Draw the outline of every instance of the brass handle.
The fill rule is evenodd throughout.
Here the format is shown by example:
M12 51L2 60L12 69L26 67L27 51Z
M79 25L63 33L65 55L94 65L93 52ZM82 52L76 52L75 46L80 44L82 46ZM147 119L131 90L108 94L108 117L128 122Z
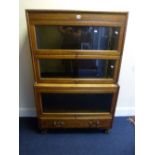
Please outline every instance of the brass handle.
M96 123L98 125L100 125L100 121L97 120Z
M96 120L98 121L89 121L89 126L92 127L98 127L100 125L100 121Z
M64 122L62 121L54 121L53 123L54 127L62 127L64 124Z

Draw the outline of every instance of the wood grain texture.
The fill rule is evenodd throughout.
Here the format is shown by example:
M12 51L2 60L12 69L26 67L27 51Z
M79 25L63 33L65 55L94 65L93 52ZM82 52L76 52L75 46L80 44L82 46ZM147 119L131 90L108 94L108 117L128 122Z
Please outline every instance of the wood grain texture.
M52 11L38 10L39 11L33 10L26 10L26 11L29 15L30 20L33 21L46 21L50 20L55 21L63 21L61 20L68 21L77 21L76 15L81 15L81 19L79 20L86 21L104 21L109 22L107 21L119 22L117 21L122 22L126 20L127 12L95 12L77 11L58 11L50 10Z

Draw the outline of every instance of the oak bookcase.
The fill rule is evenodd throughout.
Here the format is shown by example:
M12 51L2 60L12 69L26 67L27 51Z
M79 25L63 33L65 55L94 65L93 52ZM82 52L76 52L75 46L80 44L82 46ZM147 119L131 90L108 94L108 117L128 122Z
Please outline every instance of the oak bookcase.
M42 10L26 10L29 39L31 50L32 61L34 74L34 87L35 101L39 127L42 130L53 128L102 128L105 130L111 129L115 110L119 88L117 83L120 69L124 43L128 14L127 12L96 12L74 11L64 11Z

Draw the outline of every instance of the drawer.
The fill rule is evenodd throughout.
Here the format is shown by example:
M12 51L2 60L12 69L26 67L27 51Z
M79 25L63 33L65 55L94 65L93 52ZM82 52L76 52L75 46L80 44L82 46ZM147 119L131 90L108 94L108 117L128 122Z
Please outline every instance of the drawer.
M107 128L111 128L112 120L110 117L109 118L97 119L77 119L79 120L71 119L67 120L63 119L42 118L39 119L39 125L41 129L56 128L102 128L106 129Z

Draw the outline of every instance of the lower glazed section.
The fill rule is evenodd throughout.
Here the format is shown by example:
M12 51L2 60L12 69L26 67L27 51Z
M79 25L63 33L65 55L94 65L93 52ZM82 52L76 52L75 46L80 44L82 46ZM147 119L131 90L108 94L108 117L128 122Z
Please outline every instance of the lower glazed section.
M112 84L35 84L34 86L37 112L38 114L39 125L40 129L61 128L97 128L110 129L112 126L112 122L114 114L117 99L118 91L118 85Z

